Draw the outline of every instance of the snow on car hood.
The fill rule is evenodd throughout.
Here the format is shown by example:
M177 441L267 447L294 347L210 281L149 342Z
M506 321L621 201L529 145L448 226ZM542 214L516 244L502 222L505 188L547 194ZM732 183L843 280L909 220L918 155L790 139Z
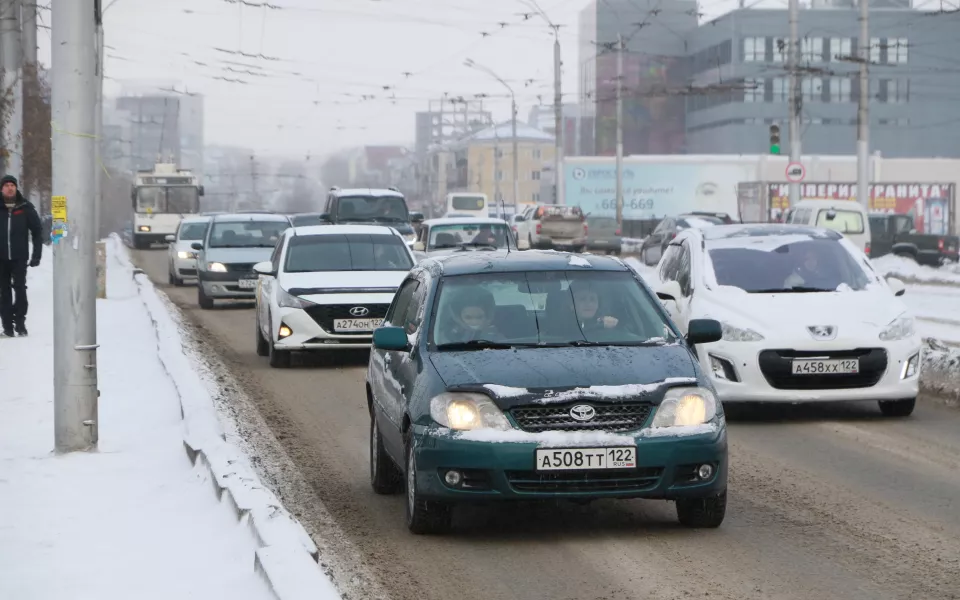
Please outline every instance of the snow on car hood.
M907 311L906 306L885 288L879 288L856 292L755 294L748 294L736 288L724 287L707 295L700 301L696 312L698 317L717 319L736 327L748 327L767 336L772 333L788 335L795 333L808 337L807 326L833 325L838 327L841 336L864 334L873 335Z
M687 382L693 386L696 375L693 359L684 345L666 345L650 347L625 347L537 348L510 350L481 350L457 352L431 352L430 359L448 388L476 387L493 393L497 403L503 410L521 404L529 404L534 397L542 398L548 389L560 393L569 389L598 387L595 399L622 400L623 394L606 386L625 386L618 391L650 392L659 387L652 384Z

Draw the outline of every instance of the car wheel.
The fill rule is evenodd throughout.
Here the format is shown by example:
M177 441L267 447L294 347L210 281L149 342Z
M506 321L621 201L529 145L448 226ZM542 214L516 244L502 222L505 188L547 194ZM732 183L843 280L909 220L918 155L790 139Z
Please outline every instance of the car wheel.
M177 280L172 271L173 270L169 270L168 273L168 284L171 285L176 286L177 284Z
M277 350L276 345L270 341L268 351L269 361L269 365L274 368L289 368L291 365L291 360L292 356L290 351Z
M529 249L533 249L535 248L532 236L528 234Z
M198 303L201 309L209 310L214 308L214 300L207 295L201 283L198 281Z
M383 443L375 413L371 415L370 438L370 473L371 485L375 493L383 495L392 495L400 492L403 487L403 478L399 469L386 452Z
M721 525L725 517L727 494L725 489L721 494L712 497L700 498L685 498L676 500L676 509L679 523L684 526L692 528L716 528Z
M412 433L408 432L406 440L406 520L408 529L413 533L418 535L442 533L450 529L452 519L452 511L449 505L434 501L427 501L421 497L417 488L415 442Z
M879 407L883 415L889 417L906 417L911 415L915 409L916 399L912 399L889 401L879 401Z
M268 341L263 335L259 319L258 317L256 320L256 354L261 357L266 357L270 355L270 344Z

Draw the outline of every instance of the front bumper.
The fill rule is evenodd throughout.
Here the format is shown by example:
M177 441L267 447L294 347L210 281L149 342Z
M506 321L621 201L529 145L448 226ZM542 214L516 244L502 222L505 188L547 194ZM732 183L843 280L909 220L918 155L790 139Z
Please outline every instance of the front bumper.
M158 232L154 231L148 232L141 232L133 231L133 238L135 242L143 244L167 244L166 240L166 236L175 232Z
M369 349L372 343L372 332L367 334L339 334L328 332L320 326L315 319L302 309L290 308L280 308L278 313L274 317L274 329L272 335L275 346L278 350L310 351L314 350ZM281 324L290 328L292 334L282 339L278 339Z
M197 262L195 258L187 259L179 258L174 259L174 268L176 276L183 278L197 278Z
M727 488L727 440L725 426L713 432L687 436L634 438L637 449L637 468L628 470L536 472L535 467L535 451L540 445L536 442L504 442L496 443L456 439L447 430L414 425L418 488L426 497L453 502L478 502L512 500L631 498L672 499L714 496ZM463 485L451 488L443 479L443 474L452 468L464 474ZM705 480L697 480L694 474L702 463L714 466L713 475Z
M798 385L809 387L815 385L823 389L783 389L782 379L776 388L760 368L761 352L779 348L791 347L789 343L767 340L756 342L730 342L724 341L699 346L697 351L702 368L711 378L721 402L824 402L873 400L897 400L915 398L919 391L919 375L922 362L920 358L921 344L918 338L909 338L904 340L889 342L859 340L860 344L839 341L811 344L795 344L793 350L813 352L827 356L834 352L850 351L855 348L884 348L886 355L886 366L875 382L865 381L855 384L863 387L842 387L855 385L849 380L843 382L840 376L806 375L797 377ZM917 368L915 375L906 378L902 377L906 363L916 356ZM732 366L736 381L731 380L726 365ZM722 362L715 371L712 357ZM818 383L808 383L808 378L817 378Z
M221 272L199 271L198 276L198 284L203 288L204 292L209 298L224 299L253 300L256 296L256 288L240 288L239 281L243 279L254 279L253 274L237 272Z

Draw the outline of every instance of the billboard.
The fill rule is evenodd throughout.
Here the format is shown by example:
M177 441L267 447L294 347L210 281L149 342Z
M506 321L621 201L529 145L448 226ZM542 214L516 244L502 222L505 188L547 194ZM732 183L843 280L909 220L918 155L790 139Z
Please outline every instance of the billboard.
M915 227L919 232L937 235L943 235L952 230L951 223L953 217L955 198L955 185L951 183L877 183L869 185L870 212L910 215L913 219ZM855 183L812 183L800 183L800 197L805 200L818 199L857 201L857 187ZM789 184L770 184L769 188L771 213L778 214L789 206Z
M754 167L742 165L717 163L664 163L624 161L623 174L624 220L639 220L661 218L695 210L727 213L735 217L738 213L738 187L740 183L754 180ZM570 158L564 160L564 204L581 207L584 213L596 216L616 216L616 168L614 159L607 162Z

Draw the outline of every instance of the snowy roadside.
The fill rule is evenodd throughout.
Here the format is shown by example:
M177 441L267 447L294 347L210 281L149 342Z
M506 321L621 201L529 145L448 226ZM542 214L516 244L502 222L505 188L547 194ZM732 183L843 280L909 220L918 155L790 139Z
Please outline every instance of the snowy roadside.
M960 286L960 266L952 264L937 268L920 265L910 259L889 254L870 260L878 273L888 277L897 277L906 283L950 286Z
M940 340L924 336L923 365L920 378L921 391L942 400L948 404L960 406L960 348L948 346ZM921 335L931 327L938 327L942 332L945 326L942 317L934 317L914 307L910 297L904 296L905 301L918 315ZM643 265L637 258L624 258L625 263L645 280L653 288L657 285L654 278L655 268ZM926 267L921 267L917 271L917 265L911 261L905 261L914 265L915 272L923 273ZM947 270L940 277L951 276L951 272ZM960 274L954 274L958 281L956 285L960 286ZM930 283L931 279L916 279L925 283ZM913 291L912 285L908 290L908 295ZM894 257L898 261L906 260ZM888 276L900 276L892 274ZM881 267L880 272L884 272Z
M312 542L269 492L263 490L243 455L224 442L211 399L201 385L193 385L194 372L170 357L175 353L183 357L181 344L157 310L162 307L134 271L118 238L108 241L108 299L98 301L98 366L100 385L100 442L98 452L53 455L53 376L52 259L29 273L31 308L28 321L31 337L0 340L0 565L0 598L75 599L230 598L236 600L320 598L333 599L341 597L311 556Z

